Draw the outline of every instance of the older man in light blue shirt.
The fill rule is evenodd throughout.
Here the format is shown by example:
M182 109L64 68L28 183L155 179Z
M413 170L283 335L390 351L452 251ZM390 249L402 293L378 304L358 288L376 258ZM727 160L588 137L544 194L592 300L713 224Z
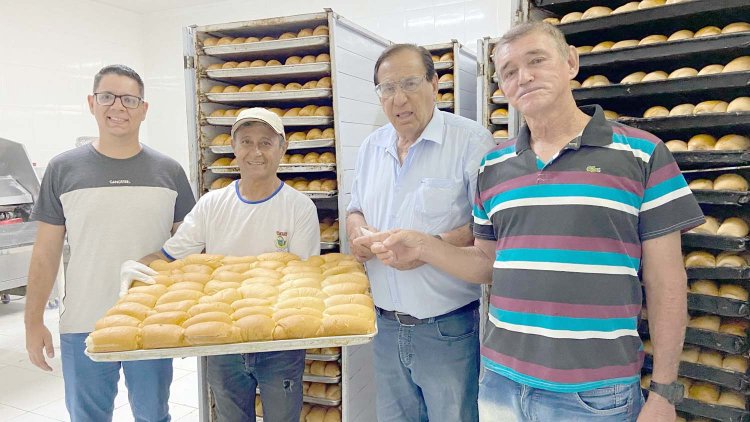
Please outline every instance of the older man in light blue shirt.
M469 226L479 164L484 154L494 145L491 134L476 122L439 110L433 105L437 87L437 77L428 51L410 44L398 44L386 49L376 63L375 72L376 91L390 123L372 133L360 147L347 221L347 233L351 242L369 231L383 231L400 228L417 230L438 236L455 245L466 246L474 243ZM379 421L474 421L478 419L477 404L479 358L478 319L477 311L480 288L421 263L409 268L392 268L375 259L362 241L351 244L352 251L367 267L377 312L378 333L374 342L374 358L377 388L377 415Z

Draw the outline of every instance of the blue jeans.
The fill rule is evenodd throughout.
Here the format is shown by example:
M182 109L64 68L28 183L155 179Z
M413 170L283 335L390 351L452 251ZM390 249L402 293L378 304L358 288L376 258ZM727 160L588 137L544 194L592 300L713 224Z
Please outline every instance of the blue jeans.
M259 386L263 411L263 421L268 422L298 422L302 406L302 380L305 363L305 350L293 350L291 351L225 355L207 357L206 377L216 403L217 421L225 422L255 421L255 390Z
M444 317L436 317L434 321L412 326L405 325L377 314L378 333L373 340L375 377L377 390L377 421L382 422L455 422L460 421L473 422L478 420L477 402L479 361L478 310L474 309Z
M131 410L137 422L166 422L171 420L169 413L168 402L173 374L172 359L114 362L94 362L84 354L86 333L60 334L61 355L66 405L72 422L102 422L111 421L114 409L114 402L118 389L119 373L121 366L124 373Z
M619 384L577 393L559 393L546 390L532 388L515 382L486 368L485 367L479 387L479 406L480 422L511 422L532 421L536 422L561 421L600 421L605 422L636 421L644 402L639 382L629 385Z

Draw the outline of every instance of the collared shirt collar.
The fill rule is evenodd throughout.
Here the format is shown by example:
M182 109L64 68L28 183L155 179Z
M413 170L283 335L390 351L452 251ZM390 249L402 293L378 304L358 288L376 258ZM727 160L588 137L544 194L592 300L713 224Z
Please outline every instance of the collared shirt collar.
M592 117L584 129L581 135L570 141L567 148L577 150L582 146L597 146L602 147L612 143L612 127L606 120L604 116L603 109L598 105L586 105L578 108L583 112ZM531 135L528 126L524 125L519 132L516 143L516 155L520 155L524 151L530 148L530 141Z
M432 118L418 138L415 144L424 139L438 144L442 144L444 140L444 115L436 108L434 108ZM391 123L390 125L392 132L390 137L379 137L372 140L373 144L385 148L394 146L398 139L398 135Z

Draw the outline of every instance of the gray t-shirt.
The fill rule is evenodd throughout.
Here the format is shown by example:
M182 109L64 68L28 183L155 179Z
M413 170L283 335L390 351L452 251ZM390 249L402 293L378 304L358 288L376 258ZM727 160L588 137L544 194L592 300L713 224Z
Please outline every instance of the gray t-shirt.
M93 331L94 323L118 300L120 265L128 259L138 259L159 249L170 236L173 223L180 222L196 203L185 173L176 161L144 145L141 152L129 159L112 159L101 154L91 145L84 145L56 156L49 164L42 182L40 194L32 214L32 219L55 225L65 225L70 247L70 260L67 268L65 283L61 286L60 333L80 333Z

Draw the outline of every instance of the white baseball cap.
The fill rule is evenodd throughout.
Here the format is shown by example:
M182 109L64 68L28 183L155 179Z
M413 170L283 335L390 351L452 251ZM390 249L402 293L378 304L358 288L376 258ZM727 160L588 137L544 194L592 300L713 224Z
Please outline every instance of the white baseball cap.
M235 132L243 123L255 121L264 123L271 127L278 134L285 138L285 133L283 124L281 118L276 114L264 108L256 107L255 108L251 108L241 111L237 116L231 130L231 136L233 137Z

